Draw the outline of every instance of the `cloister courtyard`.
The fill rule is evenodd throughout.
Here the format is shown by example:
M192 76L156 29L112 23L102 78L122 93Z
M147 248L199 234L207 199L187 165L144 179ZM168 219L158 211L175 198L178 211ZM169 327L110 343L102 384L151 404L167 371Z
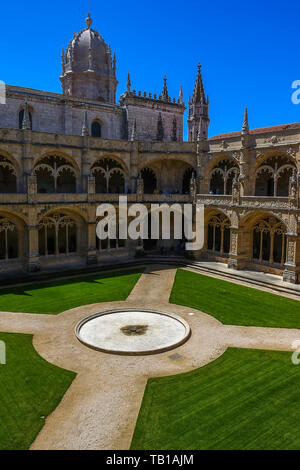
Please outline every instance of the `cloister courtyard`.
M6 364L0 364L0 449L7 449L298 449L300 445L298 426L300 415L298 393L300 378L300 367L291 361L296 341L300 341L299 294L296 287L288 293L276 283L271 287L253 285L249 281L225 280L213 273L200 273L197 268L150 262L132 267L116 267L111 271L90 273L44 281L33 281L0 288L0 338L6 345ZM158 310L181 318L191 328L191 335L183 344L171 350L149 355L132 355L112 354L91 348L79 341L75 334L76 324L90 315L113 309L138 309Z

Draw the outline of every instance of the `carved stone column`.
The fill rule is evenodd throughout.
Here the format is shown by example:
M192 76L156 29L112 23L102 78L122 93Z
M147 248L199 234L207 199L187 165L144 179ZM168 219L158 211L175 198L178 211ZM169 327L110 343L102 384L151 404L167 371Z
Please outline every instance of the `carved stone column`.
M36 203L37 191L37 180L36 176L28 176L27 181L27 196L28 202L29 204Z
M36 272L40 270L39 251L39 228L37 218L36 209L32 207L29 211L29 223L27 227L28 231L28 249L27 270L30 272Z
M91 176L88 176L88 186L87 190L88 194L88 201L91 202L95 201L95 177Z
M299 283L300 277L300 235L293 233L287 233L287 250L286 261L284 266L285 268L283 274L283 280L286 282L295 283L293 284Z
M95 207L90 207L89 209L88 220L87 231L88 229L88 236L87 257L87 263L88 265L97 263L96 239L96 224L97 226L96 220Z
M246 253L245 247L246 241L246 234L240 229L236 227L232 226L231 229L231 233L230 250L228 262L228 268L235 269L243 269L247 258Z

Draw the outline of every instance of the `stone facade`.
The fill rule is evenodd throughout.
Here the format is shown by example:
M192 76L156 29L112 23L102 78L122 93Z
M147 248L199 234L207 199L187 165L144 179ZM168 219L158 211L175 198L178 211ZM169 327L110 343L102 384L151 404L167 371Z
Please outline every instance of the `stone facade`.
M132 90L129 74L126 90L116 104L116 60L99 34L91 28L91 20L88 16L86 28L74 36L62 58L62 94L8 86L6 104L0 106L0 270L2 274L60 268L64 266L77 266L135 256L138 243L120 240L99 241L96 236L97 206L104 201L117 205L119 194L127 194L128 202L161 203L203 202L205 209L205 244L203 250L193 254L197 258L224 262L234 269L255 269L282 275L285 282L300 282L300 220L299 197L300 123L250 130L246 110L241 131L208 138L208 98L205 94L199 66L188 116L189 142L183 142L183 116L185 109L181 87L178 100L169 98L165 77L161 94L157 96ZM166 243L159 239L156 243L144 243L145 250L177 250L178 239Z

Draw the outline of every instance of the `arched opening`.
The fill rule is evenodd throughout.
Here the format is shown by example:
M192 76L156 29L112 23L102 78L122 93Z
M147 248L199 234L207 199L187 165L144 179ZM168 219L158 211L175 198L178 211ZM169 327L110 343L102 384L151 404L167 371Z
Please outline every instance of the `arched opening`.
M16 193L17 191L17 186L16 171L12 163L6 158L0 155L0 193Z
M18 231L16 225L12 221L5 217L0 216L0 260L6 260L18 258Z
M183 175L182 184L182 194L189 194L190 188L190 182L193 175L194 171L192 167L191 167L187 169L186 169Z
M91 125L91 136L94 137L101 137L101 126L99 122L97 121L93 121Z
M96 236L96 248L98 252L102 251L117 250L125 247L126 245L126 240L122 238L120 238L120 225L122 226L123 223L126 223L122 220L123 219L119 220L118 215L118 213L116 213L116 238L111 238L101 239ZM105 216L105 215L102 217L97 217L96 221L97 225Z
M55 156L48 156L39 161L33 170L37 178L37 189L38 193L76 193L76 175L74 167L63 157Z
M43 256L65 254L73 253L77 251L77 229L75 220L67 214L55 213L50 216L42 218L39 223L39 254Z
M274 265L274 263L283 265L285 261L286 251L286 228L283 223L274 217L266 217L256 222L253 228L253 259L259 262L266 262Z
M262 167L262 168L258 170L256 177L255 186L255 195L258 196L274 196L274 174L271 168L266 167Z
M230 250L230 220L223 214L219 213L210 217L208 221L207 230L207 249L211 251L220 253L221 254L228 254Z
M218 169L214 171L213 170L210 181L210 193L219 195L217 194L223 195L224 193L224 175L222 171Z
M228 194L228 195L232 194L232 184L234 179L238 176L239 172L239 168L237 164L234 160L229 159L225 159L220 161L215 165L210 174L210 193L219 195Z
M141 171L141 176L143 180L144 186L144 193L147 194L153 194L153 193L157 188L157 181L156 176L154 172L151 168L143 168Z
M24 116L24 112L25 112L24 108L19 111L19 129L22 129ZM32 130L32 113L29 109L28 112L28 114L30 123L30 127Z
M288 197L289 191L289 181L293 171L296 167L292 159L284 155L280 156L272 156L264 160L257 168L255 178L255 190L254 194L257 196L271 196Z
M285 165L287 166L282 166L277 172L277 196L282 197L288 197L289 193L289 181L292 175L293 171L293 166L291 165Z
M111 158L104 158L97 161L92 167L91 171L95 178L95 189L96 193L125 193L125 174L123 169L120 163L115 160Z

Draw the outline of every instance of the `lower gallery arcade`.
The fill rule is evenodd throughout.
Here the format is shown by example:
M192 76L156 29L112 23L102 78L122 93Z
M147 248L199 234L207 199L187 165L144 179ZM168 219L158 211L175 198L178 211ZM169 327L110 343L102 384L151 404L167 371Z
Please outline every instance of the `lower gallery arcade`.
M96 206L88 208L88 221L84 211L63 207L44 212L38 217L36 212L29 217L11 212L0 212L0 272L13 272L18 270L33 271L61 266L74 265L82 266L88 263L100 263L113 259L135 257L138 241L124 240L119 238L113 239L99 240L96 235L96 224L101 219L92 216L96 211ZM205 238L203 250L187 253L184 249L184 240L172 239L172 226L173 220L171 216L171 240L144 240L143 247L146 254L159 253L168 256L188 256L199 260L223 262L236 269L252 269L282 275L292 276L290 266L294 266L297 247L299 243L298 238L289 233L285 223L278 217L271 213L254 211L244 217L237 226L233 224L231 217L219 208L205 208Z

